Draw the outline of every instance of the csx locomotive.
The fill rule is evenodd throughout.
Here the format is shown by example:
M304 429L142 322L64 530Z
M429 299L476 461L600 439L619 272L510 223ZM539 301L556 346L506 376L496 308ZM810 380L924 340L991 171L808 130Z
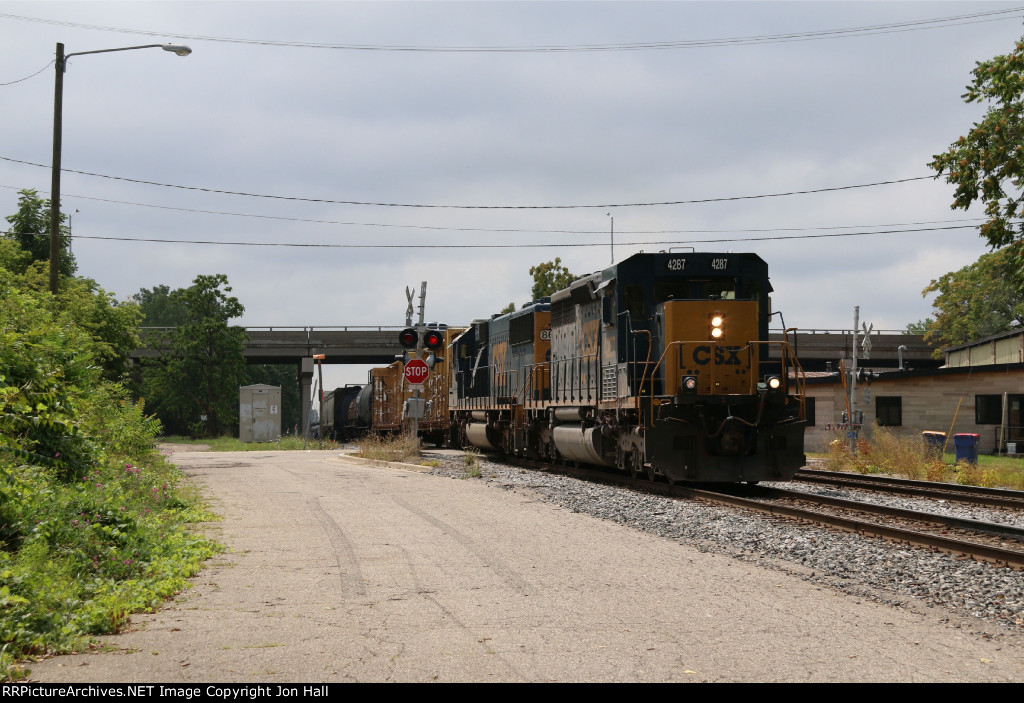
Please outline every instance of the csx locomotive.
M471 446L549 461L605 465L654 479L661 475L670 482L748 482L789 479L805 462L803 442L805 424L803 371L786 341L768 342L771 286L765 261L750 253L640 253L599 272L578 279L568 287L511 313L474 321L465 329L447 331L426 397L434 419L425 429L436 442L458 447ZM389 367L389 398L400 398L401 361Z

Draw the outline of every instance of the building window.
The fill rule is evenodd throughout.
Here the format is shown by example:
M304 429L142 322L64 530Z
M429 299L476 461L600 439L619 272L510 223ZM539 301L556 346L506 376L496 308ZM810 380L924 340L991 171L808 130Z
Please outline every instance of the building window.
M901 397L897 396L877 396L875 414L877 422L880 426L897 427L902 425L902 410Z
M1002 425L1002 394L975 395L975 424L982 425ZM1024 401L1024 394L1008 394L1007 401L1008 419L1008 425L1013 426L1017 424L1021 416L1020 410Z

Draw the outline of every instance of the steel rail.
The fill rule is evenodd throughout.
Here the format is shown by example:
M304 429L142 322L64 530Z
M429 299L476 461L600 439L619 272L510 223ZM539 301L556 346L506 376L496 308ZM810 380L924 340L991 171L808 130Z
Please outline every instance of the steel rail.
M758 492L771 499L790 499L804 500L840 508L922 522L1008 537L1024 542L1024 528L1008 525L952 516L877 504L785 489L758 486Z
M980 504L1024 509L1024 491L932 482L872 475L851 474L849 473L802 469L795 475L794 480L848 486L860 486L874 490L882 490L893 493L940 498Z
M676 484L671 493L699 498L766 513L830 526L863 535L880 537L899 542L928 548L943 552L977 558L1018 569L1024 569L1024 552L999 548L901 528L887 526L862 520L830 515L788 506L779 505L705 489L690 488Z

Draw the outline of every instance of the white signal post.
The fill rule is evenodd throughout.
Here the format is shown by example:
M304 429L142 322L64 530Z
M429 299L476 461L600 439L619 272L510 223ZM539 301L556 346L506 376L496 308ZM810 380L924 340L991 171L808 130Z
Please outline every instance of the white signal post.
M322 378L322 364L325 358L325 354L314 354L312 357L317 365L319 377L319 415L318 424L319 430L318 432L320 441L322 441L324 436L324 392Z
M425 361L421 359L413 359L406 363L403 373L405 379L410 385L413 391L413 399L418 400L420 396L420 389L429 376L429 368ZM414 412L410 412L410 418L412 423L411 430L414 437L418 437L418 424L419 416Z

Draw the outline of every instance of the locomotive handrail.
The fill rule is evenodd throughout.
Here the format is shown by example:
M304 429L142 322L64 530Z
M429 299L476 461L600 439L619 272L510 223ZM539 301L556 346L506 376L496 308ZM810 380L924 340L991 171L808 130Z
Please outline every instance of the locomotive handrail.
M528 371L524 374L524 378L519 397L522 399L520 404L526 407L535 408L544 401L542 391L536 400L530 390L537 387L535 380L539 375L540 379L539 387L543 392L545 372L546 372L550 383L550 362L545 361L527 365L523 368Z
M570 402L583 402L584 378L588 394L586 401L591 403L594 399L591 395L593 391L593 377L599 375L591 370L596 370L599 363L598 353L559 358L551 361L551 374L552 400L557 390L560 395L568 391ZM569 374L565 374L565 366L573 366ZM568 377L568 388L563 380ZM579 397L575 394L579 391Z
M498 371L494 371L494 380L492 396L495 405L503 405L498 400L502 397L508 398L517 396L509 393L510 390L515 390L517 385L518 377L518 369L510 369L512 370ZM503 397L499 392L499 388L506 391ZM513 378L512 383L509 382L509 378Z

